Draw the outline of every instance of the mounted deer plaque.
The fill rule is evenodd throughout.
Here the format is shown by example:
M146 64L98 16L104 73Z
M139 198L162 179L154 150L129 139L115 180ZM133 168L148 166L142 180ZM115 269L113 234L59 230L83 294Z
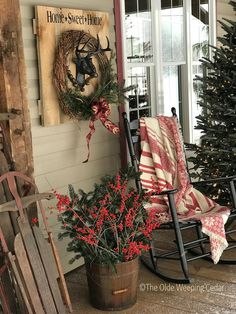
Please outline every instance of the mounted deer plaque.
M100 44L100 40L97 34L97 45L94 49L86 50L86 46L89 42L91 38L87 38L89 39L84 43L82 48L80 48L80 40L78 43L76 47L75 52L76 58L73 59L74 64L75 62L76 68L76 80L82 92L83 90L84 92L84 85L88 84L89 80L94 77L98 76L97 70L94 64L93 63L92 56L93 56L106 51L110 51L108 37L107 40L107 48L103 49ZM88 78L85 78L87 74ZM86 34L82 35L85 36Z
M104 12L88 11L72 9L41 6L36 6L36 32L38 44L39 67L40 79L40 101L39 101L41 116L41 121L44 126L56 125L64 122L68 119L59 107L58 89L55 85L55 71L61 71L56 65L55 52L58 60L64 56L63 66L67 67L61 70L66 72L67 89L71 87L79 90L85 95L90 95L97 88L101 74L99 73L102 64L108 60L104 61L105 51L110 51L109 40L109 14ZM59 47L63 35L65 39L64 41L68 46L66 47Z

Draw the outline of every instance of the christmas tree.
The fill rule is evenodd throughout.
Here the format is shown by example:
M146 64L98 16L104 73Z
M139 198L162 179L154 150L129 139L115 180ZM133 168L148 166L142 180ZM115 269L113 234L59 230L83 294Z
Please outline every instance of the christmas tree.
M236 175L236 22L225 18L224 21L218 21L225 32L222 38L217 38L222 45L218 48L213 46L213 57L211 61L209 58L202 58L201 60L204 70L205 76L195 78L201 84L201 90L198 103L202 109L200 115L196 117L197 121L196 129L201 130L200 145L189 145L188 147L194 151L194 155L188 159L193 165L191 173L191 177L195 179L204 180L212 178L226 177ZM222 204L227 204L229 200L228 184L225 182L217 182L204 188L204 193ZM236 12L236 1L230 1L229 3Z

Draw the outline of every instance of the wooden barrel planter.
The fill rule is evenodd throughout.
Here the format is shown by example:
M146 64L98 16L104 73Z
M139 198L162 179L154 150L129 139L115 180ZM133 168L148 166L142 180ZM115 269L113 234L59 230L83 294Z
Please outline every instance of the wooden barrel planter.
M127 262L115 264L115 268L109 265L97 264L93 264L86 263L86 271L91 303L95 308L102 310L106 310L110 311L121 310L128 308L135 304L137 299L138 276L139 270L139 258L135 259Z

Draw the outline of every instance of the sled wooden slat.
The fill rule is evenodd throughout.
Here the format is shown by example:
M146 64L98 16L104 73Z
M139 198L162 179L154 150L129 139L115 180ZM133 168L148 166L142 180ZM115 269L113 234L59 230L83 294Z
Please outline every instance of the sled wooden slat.
M49 244L45 240L42 234L37 226L33 226L33 231L35 238L39 251L45 270L45 271L51 291L53 296L58 313L62 314L66 314L65 309L62 299L57 281L57 275L55 271L55 268L51 267L53 266L54 258L52 255L51 248Z
M24 246L21 234L17 234L15 238L14 246L15 248L15 252L17 259L19 265L25 282L30 300L36 314L45 314L40 298L35 282L31 269L26 252Z
M29 300L24 286L19 273L16 263L16 257L10 252L9 251L7 255L11 265L12 270L18 285L23 299L28 312L26 313L30 314L33 314ZM21 304L21 307L24 308L24 306L25 305ZM21 311L23 311L22 308ZM20 299L19 301L21 301Z
M69 312L72 313L73 311L71 302L67 287L61 264L57 250L56 246L53 240L52 234L53 233L49 232L49 241L52 247L58 271L60 280L60 286L62 293L64 301L67 305Z
M57 310L56 310L55 306L45 272L40 256L38 250L31 228L26 218L24 222L22 222L20 216L18 219L18 223L25 247L29 260L35 279L42 302L46 313L49 314L57 314Z
M67 314L65 303L68 307L69 312L73 312L63 272L60 261L52 235L48 228L46 213L42 205L41 199L50 199L54 198L54 193L39 193L37 188L33 181L23 174L15 171L11 171L0 176L0 183L5 184L12 196L13 200L9 199L5 204L0 204L0 213L4 214L8 213L17 215L18 217L15 222L19 232L14 241L15 253L18 262L16 265L16 271L19 271L19 275L22 282L15 287L19 290L18 302L23 298L21 308L22 314L26 312L29 314L33 313L40 314ZM48 242L44 237L41 230L36 226L30 226L27 213L27 208L33 203L37 203L43 219L45 229L48 235ZM24 182L33 186L37 194L20 197L17 182L19 178Z

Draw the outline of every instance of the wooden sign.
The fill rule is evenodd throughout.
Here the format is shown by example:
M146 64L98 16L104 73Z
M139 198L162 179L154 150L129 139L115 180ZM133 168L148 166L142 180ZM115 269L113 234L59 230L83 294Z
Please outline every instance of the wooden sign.
M42 117L41 121L44 126L48 126L63 123L68 119L62 112L59 106L58 98L53 81L53 69L55 58L55 54L60 35L66 31L72 30L85 31L95 38L99 37L100 42L102 46L107 46L107 41L106 37L109 37L109 14L105 12L78 10L74 9L40 6L36 6L36 29L38 48L39 64L40 86L40 99L39 103ZM73 57L68 55L68 66L75 77L76 66L72 61ZM93 78L90 83L93 85L93 81L98 78ZM86 89L84 93L88 93Z

